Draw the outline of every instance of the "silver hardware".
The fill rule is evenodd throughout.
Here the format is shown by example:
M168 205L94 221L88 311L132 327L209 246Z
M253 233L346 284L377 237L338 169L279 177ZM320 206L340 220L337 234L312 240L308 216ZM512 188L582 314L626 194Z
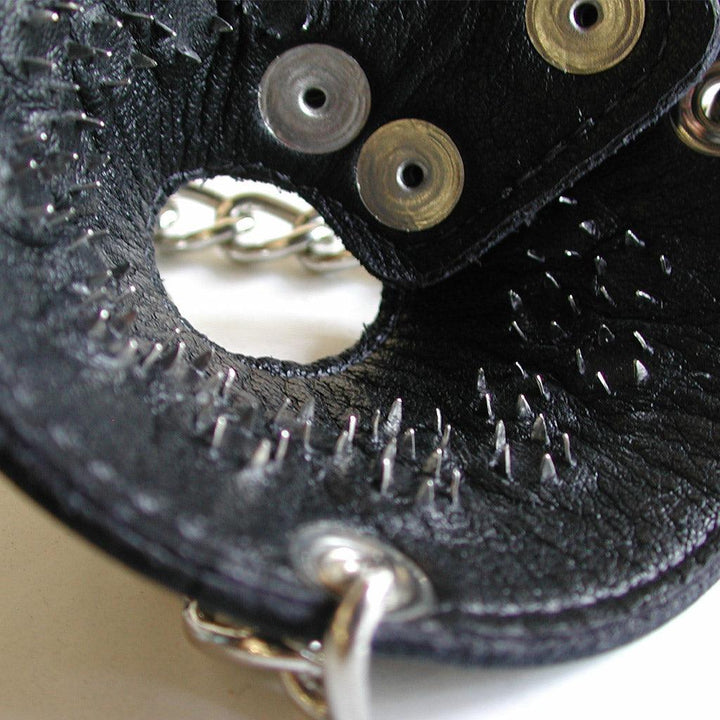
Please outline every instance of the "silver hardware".
M680 139L693 150L711 156L720 157L720 62L716 62L711 67L700 83L690 90L676 107L671 115L676 132Z
M383 224L398 230L418 231L434 227L450 214L459 200L464 186L464 165L459 151L449 136L437 126L423 120L403 119L388 123L373 133L363 146L358 160L356 180L361 199L370 213Z
M302 528L292 539L292 558L298 574L311 585L324 588L342 598L323 640L306 643L289 640L269 642L257 636L251 628L240 626L227 619L213 618L200 610L196 601L187 601L183 613L184 626L190 639L202 649L240 664L279 672L290 697L309 715L318 720L370 720L368 693L371 646L378 627L385 622L405 622L430 614L435 606L434 593L428 579L418 567L401 553L375 538L331 522L320 522Z
M323 154L341 149L355 139L366 123L371 103L370 86L364 72L355 59L337 48L320 44L307 44L290 49L273 60L266 70L261 80L258 99L259 108L266 126L277 139L291 149L310 154Z
M360 264L344 247L341 241L314 210L301 210L291 203L277 197L259 192L241 192L227 197L213 191L199 182L192 182L178 190L167 202L159 214L155 234L155 242L161 251L171 253L183 253L218 247L234 262L245 264L275 260L293 254L311 272L324 273L356 267ZM213 219L210 224L188 233L173 233L182 214L180 203L184 199L199 203L212 211ZM278 235L258 237L256 231L258 217L263 214L268 215L287 224L287 231Z
M527 32L536 50L548 63L565 72L576 74L592 74L604 71L616 65L626 58L638 42L645 23L645 0L527 0L525 16Z

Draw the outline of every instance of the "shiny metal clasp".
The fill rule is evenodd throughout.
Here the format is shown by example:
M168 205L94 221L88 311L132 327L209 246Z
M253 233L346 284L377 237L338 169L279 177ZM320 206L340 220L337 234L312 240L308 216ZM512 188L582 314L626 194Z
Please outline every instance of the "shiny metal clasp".
M296 570L307 582L328 590L342 598L323 639L307 643L285 640L281 643L267 641L257 636L252 629L203 614L196 601L188 600L183 612L184 625L189 638L202 649L240 664L279 672L286 690L299 707L316 720L370 720L369 673L373 637L382 623L403 622L430 614L435 606L435 596L429 581L421 569L401 553L377 539L334 523L319 522L302 528L293 539L292 555Z

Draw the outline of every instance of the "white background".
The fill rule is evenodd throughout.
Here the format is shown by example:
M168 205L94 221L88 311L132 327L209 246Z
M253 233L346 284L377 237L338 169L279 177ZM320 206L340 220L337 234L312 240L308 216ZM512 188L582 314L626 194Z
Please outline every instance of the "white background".
M0 720L300 720L301 715L285 697L276 678L206 657L184 640L180 620L181 599L119 565L67 530L0 477ZM552 667L515 670L464 669L436 664L377 659L373 666L373 720L465 720L564 719L718 717L716 654L720 645L720 585L664 628L626 647L595 658ZM231 349L305 361L344 349L358 337L361 325L373 318L379 298L379 285L359 270L321 279L303 271L295 259L251 270L232 267L215 251L200 257L164 261L162 268L167 287L184 313L199 329Z

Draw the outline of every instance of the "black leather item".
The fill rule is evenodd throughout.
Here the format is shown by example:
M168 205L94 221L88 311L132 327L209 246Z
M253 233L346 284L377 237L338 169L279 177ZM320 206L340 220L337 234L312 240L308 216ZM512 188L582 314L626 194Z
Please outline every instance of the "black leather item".
M486 663L543 662L598 652L649 631L687 605L718 577L718 367L718 282L713 260L719 161L695 154L678 141L664 112L716 55L714 2L651 2L641 42L624 63L595 77L566 76L545 65L526 40L522 3L423 4L217 4L192 0L163 3L86 2L82 13L70 3L5 3L1 12L0 239L0 420L3 468L27 491L105 549L168 585L276 635L287 632L310 638L326 627L333 601L299 581L288 558L293 532L302 524L329 518L380 536L414 560L427 572L441 602L434 617L380 630L378 649ZM388 279L379 318L345 354L307 366L230 354L188 326L166 295L154 264L152 219L169 192L189 178L218 172L273 181L302 193L321 210L370 270ZM280 147L261 125L255 99L261 72L277 53L302 42L327 42L356 56L370 79L374 106L364 134L344 151L311 159ZM460 206L439 228L414 236L389 233L368 218L353 187L353 162L364 138L385 121L410 115L430 120L449 132L462 151L468 180ZM379 456L398 431L397 418L384 419L397 396L404 400L394 481L387 496L380 493ZM252 463L257 444L285 429L293 437L284 463ZM433 497L421 490L447 422L453 427ZM362 419L352 452L335 453L336 439L352 411ZM230 420L221 446L211 447L212 430L221 414ZM301 439L312 399L315 411L309 449ZM401 434L416 428L417 457L413 460ZM459 503L452 504L451 482L461 475ZM371 425L377 408L383 413L376 438ZM560 188L587 173L559 199ZM54 7L58 21L36 10ZM238 374L227 388L227 368Z

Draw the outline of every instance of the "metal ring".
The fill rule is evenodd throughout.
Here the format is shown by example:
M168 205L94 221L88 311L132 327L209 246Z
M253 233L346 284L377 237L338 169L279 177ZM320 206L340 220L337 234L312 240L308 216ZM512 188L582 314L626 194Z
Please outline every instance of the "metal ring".
M392 228L409 232L428 229L438 224L450 214L459 200L464 186L464 166L459 150L448 135L435 125L420 119L403 119L388 123L373 133L363 146L357 163L356 180L361 199L370 213L383 224Z
M339 150L355 139L366 123L371 103L370 87L366 75L355 59L339 49L324 44L306 44L287 51L273 60L265 72L261 81L258 100L260 112L267 127L278 140L291 149L310 154L322 154Z
M547 62L565 72L576 74L592 74L604 71L616 65L626 58L636 45L641 35L645 19L645 0L527 0L525 15L527 31L534 47Z
M701 82L689 91L671 113L673 124L678 137L688 146L699 153L715 157L720 157L720 61L711 67Z

